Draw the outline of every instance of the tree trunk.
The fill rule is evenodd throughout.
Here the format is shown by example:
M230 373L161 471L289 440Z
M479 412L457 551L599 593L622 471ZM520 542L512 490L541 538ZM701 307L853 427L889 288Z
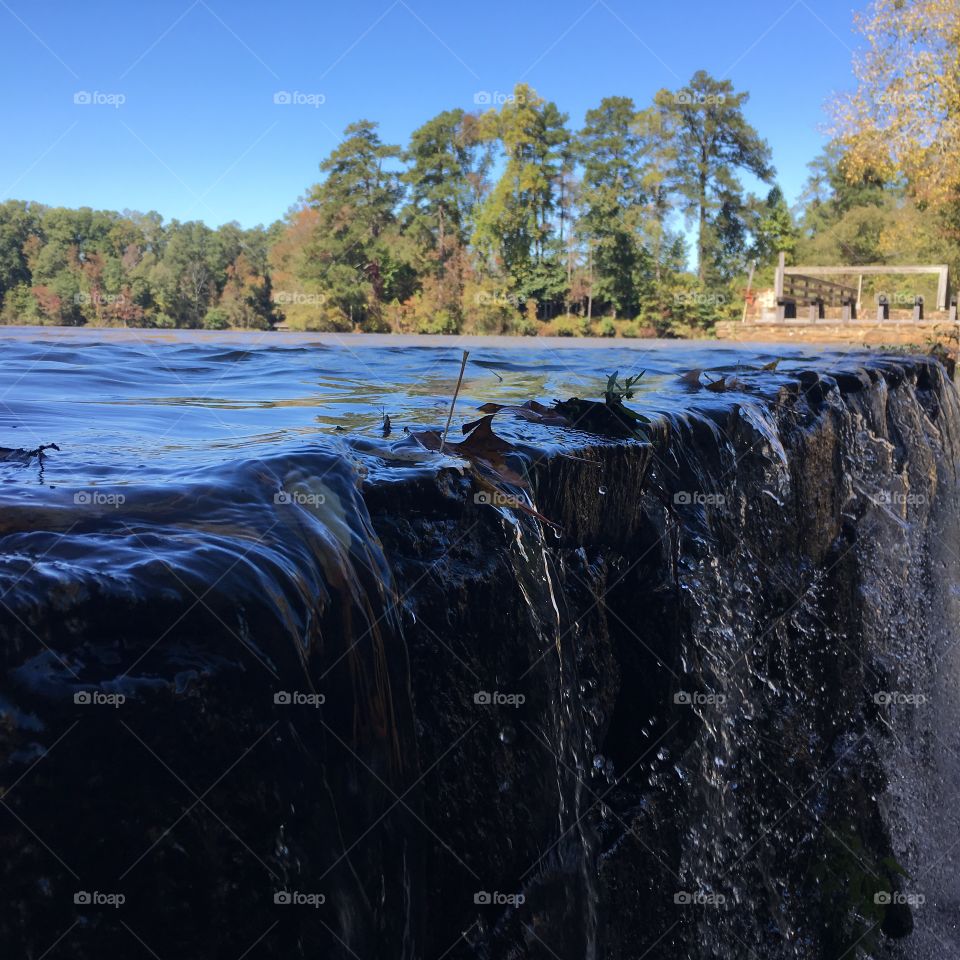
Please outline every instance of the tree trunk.
M591 245L589 251L588 258L589 262L588 275L588 308L587 315L588 319L592 319L593 291L593 249Z
M706 237L707 205L707 179L706 174L702 173L699 179L699 194L698 198L699 208L698 255L698 276L700 285L704 287L706 280ZM703 168L705 170L707 161L706 150L702 158Z

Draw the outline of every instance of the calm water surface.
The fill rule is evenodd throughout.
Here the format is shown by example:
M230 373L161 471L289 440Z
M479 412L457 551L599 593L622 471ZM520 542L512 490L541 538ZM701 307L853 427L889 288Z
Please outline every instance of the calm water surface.
M382 411L390 415L396 440L404 427L439 427L444 423L465 347L471 353L453 427L471 419L480 403L601 396L607 376L616 369L623 375L646 371L635 405L649 414L693 403L705 405L730 401L701 391L693 398L677 376L693 367L724 373L754 369L780 356L782 372L823 359L826 351L811 345L733 345L714 342L537 340L513 338L409 338L363 335L177 332L10 327L3 332L0 377L0 446L31 448L56 442L62 450L50 453L41 477L35 467L2 466L3 495L36 496L36 486L124 485L184 480L211 467L283 454L320 444L335 450L365 436L381 440ZM545 441L541 428L500 417L497 431L530 442ZM762 376L769 385L779 377Z

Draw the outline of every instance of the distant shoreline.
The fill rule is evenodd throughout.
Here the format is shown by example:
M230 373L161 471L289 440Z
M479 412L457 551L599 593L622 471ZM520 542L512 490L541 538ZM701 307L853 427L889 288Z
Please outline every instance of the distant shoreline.
M35 337L39 331L53 332L57 338L83 340L130 340L150 344L170 343L179 340L199 340L214 343L248 343L255 338L264 342L324 346L341 346L347 349L407 347L465 349L507 349L530 350L543 349L574 350L579 349L594 350L615 349L637 351L685 350L695 345L697 349L715 349L719 351L741 352L754 346L757 351L772 358L777 356L776 343L758 341L754 344L717 339L564 337L465 334L461 335L312 332L308 331L167 329L160 328L47 326L9 325L0 327L0 339L11 334L18 339ZM810 348L818 344L784 341L784 346Z

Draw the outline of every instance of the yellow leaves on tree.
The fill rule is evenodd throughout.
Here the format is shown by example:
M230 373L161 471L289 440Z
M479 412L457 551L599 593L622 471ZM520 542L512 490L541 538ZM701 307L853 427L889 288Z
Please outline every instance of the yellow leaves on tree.
M916 201L936 207L960 200L960 2L956 0L874 0L865 13L857 17L858 27L867 44L854 58L857 91L834 102L838 136L846 149L845 170L852 181L870 173L890 179L903 178Z

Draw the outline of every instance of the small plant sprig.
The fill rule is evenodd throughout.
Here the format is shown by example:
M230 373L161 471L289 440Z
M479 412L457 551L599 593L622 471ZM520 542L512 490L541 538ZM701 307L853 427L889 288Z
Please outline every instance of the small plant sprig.
M624 400L632 399L635 394L633 388L644 375L645 370L632 377L628 376L622 384L618 381L619 370L609 376L604 394L605 401L608 406L622 406Z

